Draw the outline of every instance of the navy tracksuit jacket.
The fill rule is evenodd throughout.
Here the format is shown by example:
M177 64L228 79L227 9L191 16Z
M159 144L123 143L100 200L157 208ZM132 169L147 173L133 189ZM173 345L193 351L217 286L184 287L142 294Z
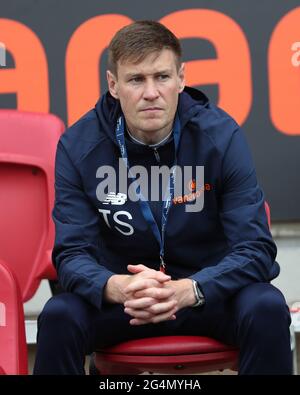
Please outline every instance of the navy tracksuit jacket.
M198 281L204 293L207 304L213 306L221 300L225 300L247 285L256 282L268 282L279 274L279 266L275 260L276 248L269 231L264 206L264 196L257 182L254 166L243 132L230 116L208 101L207 97L197 89L187 88L179 96L178 112L181 128L181 137L176 155L178 166L205 166L204 207L200 212L186 213L184 196L176 196L170 209L166 226L165 247L165 258L168 273L175 279L189 277ZM56 161L56 198L53 216L56 227L56 238L53 253L53 260L58 272L59 281L64 289L81 296L101 310L103 289L110 275L127 273L127 264L142 263L155 269L159 269L159 245L142 214L139 203L127 200L121 204L99 201L96 194L97 185L104 179L96 178L97 168L108 164L118 170L118 161L121 156L115 137L116 120L121 113L120 104L107 92L99 101L96 106L63 134L58 145ZM174 159L174 143L172 138L156 150L130 142L127 137L127 148L130 165L141 164L146 166L164 164L171 166ZM152 202L151 209L159 224L160 218L161 202ZM117 190L107 192L118 194Z

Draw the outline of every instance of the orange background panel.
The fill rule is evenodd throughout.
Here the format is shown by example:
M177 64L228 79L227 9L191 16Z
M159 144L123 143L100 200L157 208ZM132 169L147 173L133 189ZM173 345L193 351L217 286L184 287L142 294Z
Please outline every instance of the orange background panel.
M0 94L7 93L15 93L17 96L17 108L21 110L45 112L49 112L49 87L47 58L42 44L36 34L27 26L19 22L13 20L0 18L0 23L1 41L5 43L6 50L11 53L15 64L15 68L11 69L0 68Z

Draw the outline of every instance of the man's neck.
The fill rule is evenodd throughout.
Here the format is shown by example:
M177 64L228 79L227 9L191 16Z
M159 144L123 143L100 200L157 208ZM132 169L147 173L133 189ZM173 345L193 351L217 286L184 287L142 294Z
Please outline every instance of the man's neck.
M168 139L172 133L172 126L163 129L155 132L149 132L137 131L131 130L127 125L127 131L132 140L141 144L152 146L154 146L158 145L162 143Z
M146 145L150 147L154 148L161 145L162 144L168 140L171 135L173 131L172 129L169 133L169 134L159 141L155 143L146 143L140 140L133 136L133 135L129 130L127 127L127 132L132 141L136 142L137 143L142 145Z

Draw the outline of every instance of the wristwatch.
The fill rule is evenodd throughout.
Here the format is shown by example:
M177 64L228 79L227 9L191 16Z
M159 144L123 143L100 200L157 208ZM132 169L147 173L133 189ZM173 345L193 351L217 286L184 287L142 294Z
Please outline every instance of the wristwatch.
M204 305L205 303L205 298L197 282L198 281L196 281L192 279L193 284L193 288L196 300L196 303L190 307L195 307Z

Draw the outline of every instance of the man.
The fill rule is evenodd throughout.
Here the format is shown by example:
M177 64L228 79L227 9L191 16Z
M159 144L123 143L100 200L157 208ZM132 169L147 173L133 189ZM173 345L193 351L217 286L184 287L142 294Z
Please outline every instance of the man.
M109 92L102 97L95 107L64 133L58 145L56 163L56 200L53 215L56 226L56 236L53 259L64 292L49 300L39 318L38 345L34 374L84 374L84 357L98 348L131 339L174 334L209 335L240 348L239 374L290 374L292 369L289 335L290 317L283 295L268 282L278 275L279 267L275 261L276 249L268 228L263 194L257 183L255 171L243 133L231 117L208 101L205 95L197 90L184 87L184 68L179 41L169 30L157 22L144 21L131 24L117 32L109 47L109 65L107 73ZM166 183L159 178L154 182L150 176L158 166L171 169ZM184 190L178 196L178 185L183 180ZM184 177L187 170L192 168L192 178ZM204 180L197 175L204 166ZM144 174L143 182L139 182L138 172ZM159 198L151 199L153 191Z

